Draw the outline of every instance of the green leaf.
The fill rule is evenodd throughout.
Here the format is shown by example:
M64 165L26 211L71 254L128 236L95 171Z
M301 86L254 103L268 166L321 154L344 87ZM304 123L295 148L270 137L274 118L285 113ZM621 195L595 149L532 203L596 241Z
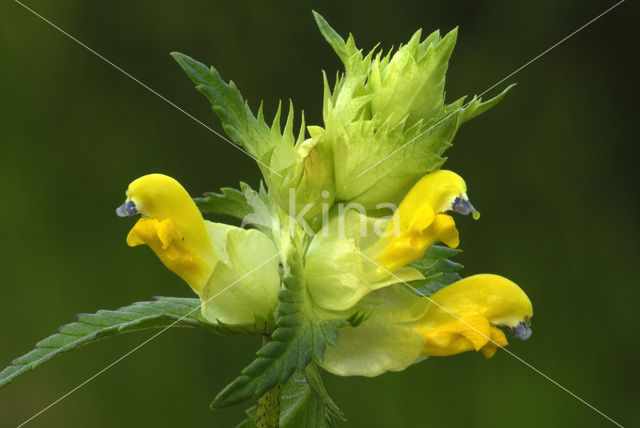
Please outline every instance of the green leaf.
M214 112L219 118L225 131L233 142L244 148L258 163L270 192L282 209L288 210L290 205L290 189L295 189L296 213L307 209L306 218L310 219L319 214L321 209L320 200L332 202L333 194L332 154L326 145L314 140L306 140L306 127L303 113L298 131L294 133L294 112L293 103L289 101L289 108L283 127L281 126L282 104L278 105L273 121L270 126L265 122L262 105L255 116L233 82L226 83L215 68L209 68L203 64L185 55L178 53L172 53L173 57L196 85L197 89L207 97L211 104ZM215 195L209 197L212 203L220 203L220 198ZM316 201L310 209L307 205L308 200ZM324 191L330 191L328 199ZM200 201L204 206L206 201Z
M240 182L241 190L226 187L220 189L221 193L209 192L200 197L193 198L201 212L204 214L223 214L242 219L248 214L252 212L252 208L247 201L245 195L246 189L250 187L245 183Z
M126 307L115 310L101 310L94 314L80 314L76 316L77 321L60 327L57 333L37 343L35 349L23 356L16 359L0 373L0 388L5 386L19 376L36 368L62 353L72 351L82 346L117 334L153 328L182 327L202 328L217 334L247 333L229 326L209 324L201 315L199 310L200 304L199 299L191 298L157 297L154 301L146 302L138 302Z
M474 96L472 100L464 107L462 116L461 123L463 123L483 113L494 106L504 98L504 96L516 85L511 83L505 90L495 97L483 102L481 98Z
M314 358L318 361L322 361L327 343L336 347L338 339L338 329L344 322L313 319L304 313L303 307L306 296L302 271L298 264L290 263L291 271L286 274L283 281L284 286L279 295L280 302L277 308L277 324L270 341L257 352L257 358L243 370L240 376L220 392L212 404L212 408L222 408L237 404L252 398L258 398L278 384L284 384L296 370L304 371Z
M314 393L318 397L319 402L315 403L314 407L319 409L319 413L323 415L328 426L333 426L335 419L346 421L345 417L341 410L331 398L322 380L321 373L316 364L310 364L306 370L306 378Z
M297 371L291 376L282 389L280 417L280 428L327 428L335 426L336 418L345 421L344 415L329 396L323 384L318 370L315 364L309 364L305 373ZM255 406L247 411L248 418L235 428L255 428Z
M464 267L460 264L448 259L458 254L462 251L461 250L438 245L431 245L420 258L409 265L419 270L425 277L425 279L408 282L410 291L419 296L429 296L448 285L461 279L460 275L457 272Z
M343 62L347 63L350 57L358 53L358 51L354 43L346 43L344 39L336 32L320 14L315 11L312 11L318 27L323 36Z
M196 85L196 89L205 95L211 103L214 111L222 122L224 130L233 142L244 148L256 157L261 158L269 148L265 144L270 134L270 129L263 120L256 119L238 89L232 81L226 83L214 67L209 68L203 64L181 53L173 52L171 54L188 76Z
M323 73L324 92L323 97L323 116L326 124L330 111L339 112L340 119L345 123L355 120L360 115L362 110L371 98L366 88L367 80L372 58L376 48L372 49L368 55L364 56L361 50L356 47L354 37L350 34L346 42L328 23L321 15L314 11L313 13L320 32L342 61L345 67L344 75L337 74L335 85L332 92L325 74Z
M214 67L209 68L203 64L181 53L173 52L171 54L188 76L196 85L196 89L208 98L214 112L221 120L223 128L232 141L245 149L259 160L268 164L274 149L280 149L277 162L285 165L271 165L277 170L288 165L292 161L294 154L294 146L302 143L304 139L304 117L297 138L294 136L293 125L294 119L293 106L291 101L284 129L281 131L281 105L279 105L272 125L268 126L264 119L262 105L255 117L235 84L231 80L227 84Z
M248 409L247 413L249 417L250 418L246 419L236 426L235 428L255 428L255 417L250 415L249 411L254 410L255 410L255 407L250 408L252 409Z
M460 264L449 260L449 258L461 253L461 250L447 247L442 245L431 245L424 253L422 257L410 263L410 266L415 268L421 271L425 277L430 276L436 273L445 272L456 272L464 267Z

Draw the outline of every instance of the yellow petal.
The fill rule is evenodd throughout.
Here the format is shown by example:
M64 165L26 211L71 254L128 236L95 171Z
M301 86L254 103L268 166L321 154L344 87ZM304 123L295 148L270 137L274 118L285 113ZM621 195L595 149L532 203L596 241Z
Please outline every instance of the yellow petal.
M413 221L412 227L400 233L387 238L383 237L377 246L370 253L383 246L383 250L372 258L383 267L381 274L394 271L419 258L423 255L425 250L434 243L440 241L451 247L456 248L459 244L459 235L455 226L455 222L451 216L442 214L438 214L431 217L432 221L428 224L423 221Z
M469 277L443 288L429 297L430 303L423 317L414 324L414 330L420 333L426 340L424 355L446 356L472 350L481 350L487 359L494 355L498 347L507 346L506 336L497 326L513 328L527 322L533 314L531 303L525 293L515 284L505 278L495 275L483 274Z
M184 237L175 227L170 218L160 221L154 219L140 218L127 237L127 244L132 247L145 244L150 247L165 266L178 275L186 282L192 286L195 292L199 294L204 284L211 273L211 260L203 259L202 255L194 251L182 238Z
M491 335L491 327L487 319L483 317L474 317L454 321L440 326L429 328L417 328L416 330L427 340L422 354L432 356L448 356L457 354L462 352L481 349L489 342Z
M428 207L435 213L441 213L452 209L453 202L458 197L466 195L467 188L463 179L454 172L446 170L437 170L426 175L419 180L406 195L398 208L398 213L399 221L403 224L408 224L414 221L414 215L420 212L421 207Z
M440 325L451 322L458 318L465 318L481 316L486 318L492 325L502 325L513 328L522 322L526 322L533 314L532 304L526 294L515 283L501 276L489 274L480 274L465 278L438 291L430 297L432 303L424 317L423 323L427 325Z
M496 327L492 326L491 329L491 339L481 350L483 354L487 359L493 357L499 347L503 347L508 344L507 340L503 331Z
M374 280L378 280L392 272L421 257L427 248L438 241L455 248L459 245L459 235L452 217L443 213L454 209L454 202L466 201L466 185L461 177L451 171L439 170L426 175L414 185L405 197L392 218L383 237L364 253L383 267L375 271ZM469 202L468 207L472 208Z
M464 352L473 350L482 352L486 358L491 358L495 353L498 347L506 346L508 342L503 332L498 328L489 324L488 320L482 317L476 317L472 318L462 319L438 327L429 329L419 328L415 330L424 337L426 342L423 351L423 355L432 356L449 356Z
M219 259L210 241L202 215L185 189L173 178L160 174L150 174L134 180L127 190L127 201L128 211L122 214L129 215L139 213L143 215L130 232L127 238L128 245L135 246L146 244L153 250L165 266L181 277L199 294L206 283Z

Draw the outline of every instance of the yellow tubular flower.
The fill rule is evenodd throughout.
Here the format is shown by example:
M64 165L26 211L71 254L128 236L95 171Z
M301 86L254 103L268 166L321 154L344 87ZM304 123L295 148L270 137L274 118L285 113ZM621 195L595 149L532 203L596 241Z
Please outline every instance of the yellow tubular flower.
M452 211L465 215L472 214L475 219L479 218L479 214L470 203L466 193L467 189L464 180L458 175L453 172L445 170L439 170L428 174L418 181L404 198L390 222L383 238L369 250L364 253L381 266L376 269L376 276L385 276L385 272L392 272L421 257L426 249L434 243L439 241L453 248L459 246L459 236L452 217L442 213Z
M500 276L488 274L482 274L469 277L448 286L429 297L431 301L424 315L414 328L425 340L423 355L432 356L448 356L471 350L481 351L488 359L495 354L497 347L507 346L507 341L504 334L497 326L510 328L519 339L526 340L531 336L530 319L533 314L532 304L524 292L514 283Z
M119 217L141 214L142 216L127 236L127 244L132 247L145 244L151 248L166 267L175 273L191 286L196 293L200 294L219 260L209 237L202 215L185 189L173 178L160 174L151 174L140 177L131 183L126 192L127 200L116 210Z
M343 376L377 376L389 371L400 371L431 356L448 356L467 351L480 351L489 359L499 347L507 346L507 341L501 328L508 328L521 340L527 340L531 334L529 323L533 313L531 302L523 291L514 283L498 275L482 274L469 277L449 285L427 298L419 296L398 284L376 290L367 295L353 308L353 312L366 314L362 323L356 326L346 326L340 329L337 347L328 347L321 365L326 371Z

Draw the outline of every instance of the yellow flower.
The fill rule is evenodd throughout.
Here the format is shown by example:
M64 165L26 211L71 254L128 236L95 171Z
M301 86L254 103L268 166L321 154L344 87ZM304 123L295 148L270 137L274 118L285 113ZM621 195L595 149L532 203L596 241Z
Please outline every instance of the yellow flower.
M448 356L472 350L478 351L482 351L485 357L489 358L494 355L498 347L506 346L508 343L504 334L499 328L492 326L486 318L482 317L471 317L466 319L456 320L451 322L429 330L420 328L416 329L425 338L426 342L422 355L436 356Z
M448 356L472 350L481 351L489 359L499 348L507 345L507 340L501 328L510 329L520 340L526 340L531 336L530 322L533 312L530 300L517 285L505 278L490 274L481 274L465 278L442 289L427 298L418 296L398 284L372 292L360 301L353 311L363 314L366 319L356 327L347 326L341 329L337 347L328 347L322 366L334 374L346 376L353 375L376 376L388 371L400 371L428 356Z
M189 195L179 182L172 178L161 174L149 174L137 179L130 184L126 192L127 199L124 204L117 209L117 214L122 217L138 214L142 215L127 237L127 244L132 247L145 244L151 248L166 267L178 275L190 285L197 294L201 292L219 259L209 238L202 215Z
M529 323L533 313L531 302L526 295L517 285L505 278L496 275L482 274L469 277L450 285L430 296L431 302L424 316L418 323L416 330L424 337L426 342L423 354L437 356L448 356L471 350L481 350L487 358L494 355L497 347L507 346L507 341L503 332L495 326L510 328L519 339L526 340L532 335Z
M443 213L452 211L465 215L473 213L474 218L478 218L479 214L470 203L466 192L467 188L463 179L453 172L446 170L438 170L426 175L415 184L402 201L391 220L383 237L371 248L365 251L365 255L371 258L378 276L382 278L422 256L427 248L436 242L440 241L450 247L455 248L459 245L459 236L452 216Z
M305 276L310 295L317 306L330 311L345 311L353 307L362 297L375 290L403 281L410 281L424 278L420 271L407 265L422 256L427 248L439 241L451 247L457 247L459 243L458 233L452 216L443 213L450 211L465 214L477 213L469 201L464 180L452 171L438 170L424 176L407 194L390 220L367 217L355 210L337 211L326 225L316 235L310 244L305 259Z
M202 302L201 314L211 322L238 325L261 332L272 320L274 310L277 304L280 281L277 252L275 246L267 236L256 230L247 230L223 224L206 221L185 189L173 178L160 174L151 174L138 178L129 185L126 202L116 210L121 217L139 214L142 216L128 234L126 243L130 246L148 245L166 267L181 277L199 296Z

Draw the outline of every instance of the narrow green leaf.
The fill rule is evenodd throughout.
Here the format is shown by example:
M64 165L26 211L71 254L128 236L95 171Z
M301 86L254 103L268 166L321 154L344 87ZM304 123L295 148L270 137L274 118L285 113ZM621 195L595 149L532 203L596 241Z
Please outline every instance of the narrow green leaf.
M316 407L320 407L328 426L333 426L336 419L343 421L347 421L343 413L330 396L322 380L321 373L316 364L310 364L306 370L306 379L311 387L316 396L320 399L320 403L317 403Z
M225 187L220 189L220 193L209 192L200 197L193 198L201 212L204 214L222 214L227 215L241 219L253 211L245 196L244 190L250 186L244 183L240 183L243 190L239 190L232 188Z
M72 351L84 345L118 334L152 328L173 327L183 327L202 328L217 334L245 333L231 327L219 325L212 325L202 318L199 308L200 304L199 299L191 298L157 297L154 301L146 302L137 302L132 305L115 310L101 310L94 314L80 314L75 317L77 321L60 327L57 333L37 343L35 349L23 356L16 359L6 368L0 372L0 388L5 386L19 376L36 368L62 353Z
M261 159L274 147L271 143L271 130L262 118L261 110L258 114L258 119L254 116L235 84L231 81L228 83L223 80L217 70L213 67L209 68L203 64L181 53L174 52L170 53L190 79L196 84L196 89L208 98L216 115L220 118L224 129L233 142L244 148L251 154Z
M356 327L359 325L368 318L370 314L366 312L355 312L346 320L348 324L352 327Z
M255 417L251 416L248 416L250 417L246 419L241 422L240 424L236 425L236 427L234 428L255 428L256 424L255 423Z
M460 250L438 245L431 245L420 258L409 265L419 270L424 275L425 279L408 282L408 289L418 296L429 296L448 285L461 279L460 275L457 272L464 266L448 259L458 254L462 251Z
M461 253L462 251L458 249L455 249L440 245L431 245L425 252L422 257L412 262L410 266L414 267L421 271L425 277L441 272L456 272L464 267L460 264L449 260L449 258Z
M503 99L506 94L515 86L515 84L511 84L502 92L498 95L482 103L482 99L476 96L472 99L464 109L461 119L461 124L483 113L494 106Z
M457 273L449 274L442 274L442 273L422 280L410 281L403 285L413 293L420 297L428 297L445 287L463 278Z
M305 373L296 370L282 388L280 419L280 428L329 428L334 426L337 419L345 421L343 414L328 395L320 377L320 374L315 364L310 364ZM255 406L247 410L248 418L235 428L255 428Z
M257 352L257 358L243 370L240 376L220 392L212 404L212 408L221 408L240 403L249 399L259 397L279 383L284 384L296 370L304 371L313 358L322 361L327 343L336 346L338 335L337 329L345 322L316 320L307 316L302 309L306 296L302 274L298 265L292 265L293 273L288 273L283 280L284 286L280 293L280 302L277 309L277 324L270 341Z
M318 27L321 33L325 39L344 62L347 62L349 57L355 52L349 51L344 39L336 32L320 14L315 11L312 11Z

